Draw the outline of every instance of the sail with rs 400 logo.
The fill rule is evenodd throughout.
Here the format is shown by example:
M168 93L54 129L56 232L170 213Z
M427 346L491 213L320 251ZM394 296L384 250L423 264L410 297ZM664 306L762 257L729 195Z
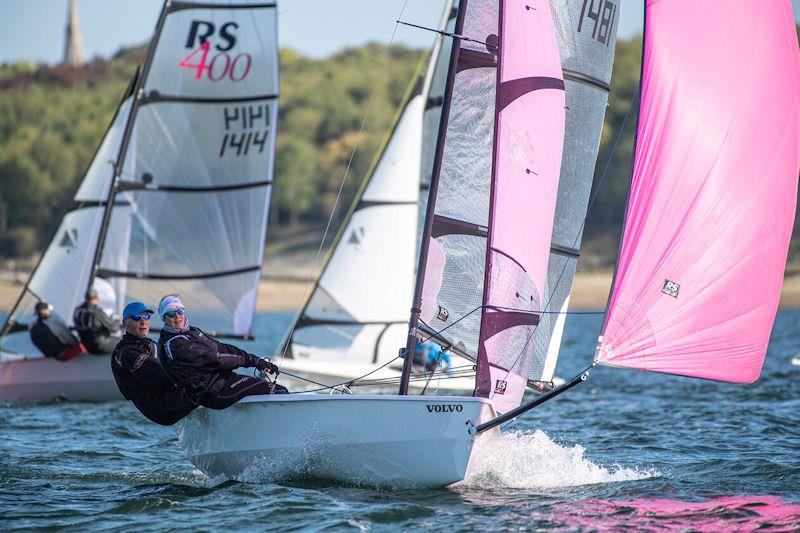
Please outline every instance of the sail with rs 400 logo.
M82 303L89 287L98 291L102 307L117 321L125 304L135 299L153 305L165 294L178 293L192 310L194 323L210 333L237 338L250 337L262 262L273 172L278 90L277 11L275 2L244 0L235 2L165 1L143 63L122 101L61 224L5 322L0 337L0 401L43 400L60 397L70 400L106 400L120 398L106 357L83 353L65 362L42 356L31 343L28 332L37 302L49 303L53 313L70 326L74 308Z

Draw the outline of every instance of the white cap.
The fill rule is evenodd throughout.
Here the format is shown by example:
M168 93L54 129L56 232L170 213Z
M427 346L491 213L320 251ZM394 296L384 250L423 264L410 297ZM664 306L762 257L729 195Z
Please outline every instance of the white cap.
M174 294L172 295L168 295L163 297L160 302L158 306L158 310L159 316L163 318L166 313L175 310L180 309L185 307L179 296Z

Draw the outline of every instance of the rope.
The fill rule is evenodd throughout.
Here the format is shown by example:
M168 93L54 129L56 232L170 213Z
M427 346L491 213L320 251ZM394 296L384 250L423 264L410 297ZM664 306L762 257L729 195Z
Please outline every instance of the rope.
M281 371L282 374L320 386L320 388L307 391L302 391L302 393L315 392L331 389L345 385L348 386L353 386L355 382L364 378L384 368L401 357L397 356L384 364L363 375L360 377L345 381L335 385L329 386L285 371ZM290 394L299 394L300 392Z
M334 217L337 210L338 204L352 164L355 155L360 145L362 136L374 99L377 89L376 85L372 90L360 127L356 142L352 150L335 198L314 262L315 265L311 272L307 281L301 301L300 306L305 302L310 288L321 266L321 254ZM389 42L388 47L392 46L396 35L399 24L396 22ZM280 358L280 365L282 363L290 343L286 342L283 347ZM296 327L296 321L292 327L286 339L291 339ZM405 0L398 19L401 19L407 4L408 0Z

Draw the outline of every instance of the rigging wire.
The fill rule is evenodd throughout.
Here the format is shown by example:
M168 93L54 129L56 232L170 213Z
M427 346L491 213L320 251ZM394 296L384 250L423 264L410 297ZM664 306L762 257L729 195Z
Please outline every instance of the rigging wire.
M343 386L352 386L356 380L362 379L384 368L401 357L399 355L384 364L374 369L360 377L340 383L336 385L329 386L288 372L281 371L281 373L297 379L303 380L321 386L321 388L308 391L301 391L304 393L321 391ZM302 392L298 392L296 393L289 393L292 394L297 394Z
M597 199L600 189L606 178L612 161L633 108L633 104L639 92L640 84L638 84L632 95L631 100L604 166L593 195L590 199L585 216L577 233L572 245L574 249L583 232L591 210ZM548 301L543 310L537 311L500 307L496 308L508 311L524 312L533 314L566 315L603 315L604 311L548 311L549 307L555 294L555 290L561 282L568 263L565 262L551 292ZM427 342L479 310L484 308L484 304L473 309L442 329L437 331L428 324L421 320L423 324L434 332L419 342ZM525 351L537 328L535 326L533 331L526 341L525 345L507 371L506 378Z
M316 277L321 264L320 259L325 242L337 210L338 204L352 164L355 155L360 145L362 136L377 90L377 86L374 86L371 93L359 130L356 142L351 152L332 207L314 262L314 266L310 274L305 287L301 302L305 302L312 284ZM392 47L400 23L396 22L387 47ZM279 364L282 364L289 346L289 342L285 342L282 349ZM404 11L409 0L405 0L398 18L402 18ZM295 321L287 338L290 340L297 326Z

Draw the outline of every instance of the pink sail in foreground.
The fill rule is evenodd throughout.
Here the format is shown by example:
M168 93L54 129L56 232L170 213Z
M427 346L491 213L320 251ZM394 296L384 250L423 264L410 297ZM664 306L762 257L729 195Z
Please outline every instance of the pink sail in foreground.
M498 412L504 412L520 404L527 382L527 374L534 356L534 339L540 311L547 306L543 296L546 280L565 129L565 94L559 54L548 0L501 0L499 47L499 84L497 88L495 146L488 231L487 262L476 381L476 395L489 397Z
M800 152L800 57L790 1L781 0L705 2L689 0L647 1L641 109L629 202L616 274L597 357L602 364L733 382L753 382L760 374L779 299L795 208Z

